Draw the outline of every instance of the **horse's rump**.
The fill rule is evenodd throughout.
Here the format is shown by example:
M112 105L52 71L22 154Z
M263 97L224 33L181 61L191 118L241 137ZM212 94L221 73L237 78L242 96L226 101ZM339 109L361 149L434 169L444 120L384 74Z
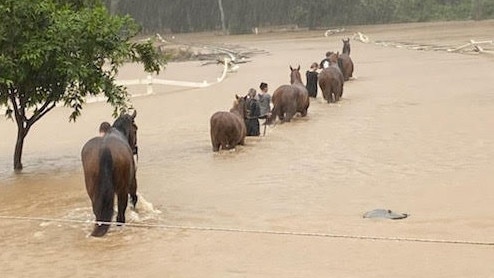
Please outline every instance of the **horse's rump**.
M275 122L277 116L281 121L285 121L289 122L294 115L295 115L297 111L298 101L298 97L297 93L295 89L292 85L282 85L276 89L273 94L272 99L273 105L272 114L270 122Z
M210 119L210 133L212 146L214 152L219 151L219 149L230 149L235 148L237 144L243 145L245 140L246 132L246 128L244 120L239 116L232 112L218 111L213 114Z
M295 89L295 92L297 96L297 106L296 111L300 113L303 118L307 115L307 111L309 107L310 103L310 101L308 91L306 87L302 84L294 84L292 85Z
M318 80L319 85L323 94L324 99L328 102L337 102L341 97L343 93L343 89L344 79L343 75L339 68L332 66L324 69L319 73Z

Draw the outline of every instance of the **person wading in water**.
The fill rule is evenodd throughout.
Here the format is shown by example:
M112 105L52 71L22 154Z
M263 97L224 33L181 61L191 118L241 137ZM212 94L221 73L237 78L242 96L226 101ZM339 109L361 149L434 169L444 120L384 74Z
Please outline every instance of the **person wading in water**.
M111 130L111 125L107 122L103 122L100 124L99 131L100 136L104 136L105 135Z
M263 122L264 127L263 136L265 135L266 131L266 127L269 120L271 116L271 97L269 93L268 92L268 84L264 82L261 82L259 87L261 91L258 95L259 99L260 112L260 116L259 119L265 119L264 124Z
M306 87L308 91L309 97L315 98L317 97L318 83L318 75L317 68L318 70L318 65L315 61L306 73Z
M251 88L248 93L248 98L246 103L247 111L247 115L245 121L247 132L246 136L258 136L260 135L260 131L259 118L261 114L258 100L256 98L257 93L255 89Z

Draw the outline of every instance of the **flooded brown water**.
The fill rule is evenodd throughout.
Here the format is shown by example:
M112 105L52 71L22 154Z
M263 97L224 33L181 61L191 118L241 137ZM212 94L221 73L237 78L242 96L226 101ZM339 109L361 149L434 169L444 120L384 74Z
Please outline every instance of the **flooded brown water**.
M16 130L12 122L0 120L0 202L0 272L3 277L129 277L137 275L151 277L492 277L494 248L486 243L494 243L494 188L494 134L490 129L494 124L494 59L488 55L469 55L435 51L419 51L352 41L351 56L355 63L357 79L345 83L343 99L339 104L324 104L320 91L317 99L311 102L308 117L268 128L265 137L251 138L235 151L212 153L209 135L209 117L216 111L229 109L235 93L244 94L263 80L270 85L270 92L289 81L289 65L307 69L311 63L320 61L327 50L341 50L341 37L360 31L376 40L458 46L472 39L491 39L494 21L479 22L419 24L355 27L348 33L325 38L322 32L310 32L222 37L182 35L176 38L205 43L226 43L269 52L254 57L220 83L203 89L155 86L153 95L133 98L139 130L138 190L141 197L137 213L128 211L130 225L120 228L112 226L108 235L101 239L88 238L93 217L83 181L79 152L86 140L96 135L99 123L111 118L111 108L105 103L89 103L76 123L68 123L69 109L55 109L33 128L27 138L23 160L25 168L22 174L14 174L11 165ZM173 62L163 74L166 79L213 82L221 73L221 66ZM395 221L362 219L362 214L378 207L411 214L407 219ZM127 66L120 78L144 77L137 67ZM132 86L129 90L135 94L145 93L145 87Z

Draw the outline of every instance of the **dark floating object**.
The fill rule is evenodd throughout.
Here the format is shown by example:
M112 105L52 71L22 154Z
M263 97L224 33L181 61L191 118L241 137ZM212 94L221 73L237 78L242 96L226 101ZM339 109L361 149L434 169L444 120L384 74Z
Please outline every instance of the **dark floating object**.
M376 209L371 211L364 213L363 218L379 218L390 219L394 220L407 218L409 214L403 213L397 213L392 211L388 209Z

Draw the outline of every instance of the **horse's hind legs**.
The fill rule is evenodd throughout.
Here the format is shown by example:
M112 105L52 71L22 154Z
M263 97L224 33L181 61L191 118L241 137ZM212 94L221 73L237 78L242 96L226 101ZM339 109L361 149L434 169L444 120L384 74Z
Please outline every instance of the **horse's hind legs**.
M127 207L128 199L128 194L124 193L126 194L118 194L118 207L117 222L121 223L125 223L125 212Z
M212 142L212 148L213 152L218 152L220 150L221 144L220 142Z
M132 205L132 207L134 211L136 210L136 206L138 199L138 197L136 193L132 194L130 194Z
M328 103L336 103L338 101L337 96L337 94L335 93L331 93L329 99Z
M132 206L132 207L134 211L136 210L136 206L138 199L138 197L136 193L137 189L137 183L135 175L132 180L132 185L131 183L129 194L131 198Z

